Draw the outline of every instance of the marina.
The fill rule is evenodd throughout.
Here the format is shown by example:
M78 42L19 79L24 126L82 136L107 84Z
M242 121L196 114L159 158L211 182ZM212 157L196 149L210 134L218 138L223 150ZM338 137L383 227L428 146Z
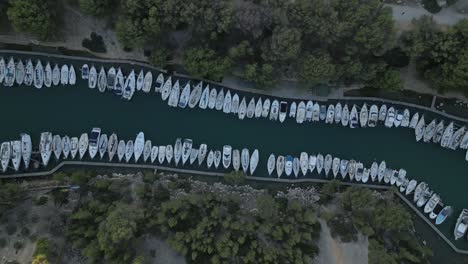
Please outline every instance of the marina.
M463 151L443 148L438 144L426 144L415 141L415 130L403 127L405 116L403 110L407 108L394 106L391 117L398 122L379 122L377 126L370 128L361 128L361 124L358 120L368 119L367 125L371 126L369 121L377 116L375 112L367 114L358 114L352 105L363 106L363 101L340 101L341 105L347 104L351 108L350 121L355 129L332 123L330 108L314 110L315 106L309 107L298 104L296 118L289 118L289 112L283 122L270 120L281 119L285 111L283 101L291 105L291 100L262 96L263 102L268 98L273 110L265 114L266 118L247 118L248 106L252 105L250 98L259 96L237 91L240 101L237 115L227 115L223 111L205 110L199 107L190 110L179 107L169 107L168 102L161 99L161 93L135 94L131 101L120 100L112 93L101 93L96 89L88 89L88 80L77 78L74 86L55 86L39 89L24 86L0 87L0 108L5 113L16 111L14 116L4 115L5 124L10 124L2 129L1 137L3 141L18 140L21 133L30 133L33 143L33 148L38 149L40 134L46 130L62 136L78 137L84 132L90 132L93 127L99 127L109 136L113 133L126 140L134 140L138 131L144 131L146 139L151 139L153 145L173 145L177 138L191 138L197 147L202 143L208 144L208 152L212 149L224 152L222 147L228 144L235 150L249 149L252 156L254 149L258 148L258 166L253 175L259 177L276 177L276 175L268 176L267 162L271 153L283 153L292 155L291 167L293 174L301 168L300 154L305 151L310 154L322 153L321 165L323 169L322 174L310 174L305 177L318 178L326 178L324 170L328 172L328 178L333 177L333 157L358 160L364 164L364 168L371 168L371 164L375 161L379 162L383 160L396 169L405 168L409 178L427 182L430 186L443 200L445 204L454 206L454 213L439 227L452 241L453 229L459 213L467 205L463 203L464 186L468 184L467 174L468 168ZM438 120L445 119L445 124L450 124L451 120L420 111L420 115L424 114L427 125L434 117ZM458 247L464 250L467 246L466 239L460 239L455 242ZM232 110L233 105L226 100L219 109ZM295 122L298 116L311 120L324 120L313 123L307 121ZM187 80L181 79L179 97L183 92ZM384 123L398 124L398 128L385 128ZM130 72L131 67L127 65L120 65L124 72ZM226 149L226 154L234 156L242 156ZM74 64L75 70L81 68L81 61ZM337 105L338 102L327 102L322 105ZM190 96L184 93L190 107ZM190 153L185 153L186 160L191 159ZM55 159L51 159L49 166L56 164ZM232 95L232 91L224 88L224 92ZM363 171L354 176L365 177ZM223 158L218 171L225 165ZM240 112L244 113L244 107L246 116L241 119ZM48 57L43 62L54 60ZM139 67L134 67L136 72L140 71ZM199 81L193 81L194 87ZM216 87L219 93L222 87ZM74 62L67 61L68 66ZM368 101L367 107L373 105ZM326 154L330 154L330 158L326 158Z

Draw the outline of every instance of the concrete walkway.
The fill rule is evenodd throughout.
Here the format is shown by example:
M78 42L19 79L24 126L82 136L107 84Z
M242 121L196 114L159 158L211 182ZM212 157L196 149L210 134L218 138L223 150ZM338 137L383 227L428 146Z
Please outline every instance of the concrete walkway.
M392 7L393 13L393 17L399 25L406 25L410 24L413 19L417 19L425 15L432 16L435 22L440 25L453 25L457 23L461 20L468 18L468 14L463 14L458 11L454 6L447 7L442 9L439 13L435 14L430 13L421 6L417 7L413 6L407 6L391 4L385 4L388 6Z

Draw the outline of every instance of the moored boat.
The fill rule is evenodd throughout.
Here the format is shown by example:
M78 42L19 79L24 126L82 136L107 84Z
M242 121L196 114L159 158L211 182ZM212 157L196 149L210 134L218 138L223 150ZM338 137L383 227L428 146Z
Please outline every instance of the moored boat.
M280 156L282 155L278 156L276 163L276 169L278 177L279 178L280 178L283 172L285 165L285 160L284 156Z
M119 142L116 134L114 133L112 133L108 140L108 153L109 161L112 161L115 154L116 154L118 147Z
M427 188L427 184L424 182L420 182L416 187L414 191L415 191L414 194L413 201L416 202L419 200L422 194L426 189Z
M88 134L86 133L82 133L79 140L78 150L79 148L79 156L80 160L83 159L84 156L88 148L88 143L89 145L88 138Z
M166 154L166 146L162 145L158 147L158 160L159 164L163 164L165 160Z
M260 118L262 114L263 106L262 98L261 97L257 100L255 108L255 115L254 113L255 118Z
M124 86L124 79L123 74L120 68L118 68L117 73L115 77L115 84L113 90L114 94L118 96L121 96L123 92Z
M424 132L423 141L426 142L426 143L431 141L434 135L436 126L436 120L434 119L426 126Z
M128 163L131 159L132 155L133 157L134 147L133 140L128 140L125 147L125 161Z
M250 154L248 149L247 148L243 148L241 154L241 162L242 168L244 173L247 174L249 166L250 160Z
M222 88L221 90L218 94L217 92L217 97L215 103L215 109L219 111L223 109L224 95L224 91Z
M457 130L453 135L450 141L449 145L450 149L455 150L458 148L465 133L465 127L463 126Z
M380 106L379 114L378 119L380 121L384 121L386 120L387 110L387 106L384 104Z
M371 180L374 182L376 180L378 173L378 163L374 161L371 166L370 172Z
M410 181L407 186L405 191L405 195L410 195L415 189L417 185L417 181L413 179L413 180Z
M350 160L348 164L348 173L350 181L354 180L356 172L356 161L354 160Z
M284 122L287 114L288 109L288 105L287 102L283 101L280 102L279 113L279 120L282 124Z
M319 117L320 121L324 121L326 118L326 111L327 109L325 105L320 105L320 110Z
M332 171L334 178L336 178L339 172L340 166L340 159L336 157L333 158L332 167Z
M11 156L11 143L9 142L4 142L1 144L0 151L0 155L2 170L2 172L6 172L7 168L8 170L8 166ZM43 152L43 148L41 149L40 147L42 159L44 164L47 166L47 163L44 162L45 161ZM43 141L42 138L42 134L41 136L41 145Z
M324 163L324 159L323 155L319 153L320 154L317 154L316 158L317 158L316 162L316 166L317 174L320 174L322 172Z
M342 179L345 179L346 175L347 177L348 171L348 167L349 161L344 159L341 159L340 164L340 173L342 177Z
M342 126L348 126L349 120L349 112L347 104L345 104L343 108L342 113L341 122Z
M388 128L394 127L393 126L395 122L395 109L392 107L390 107L387 112L384 125Z
M278 119L279 109L279 103L276 99L272 101L270 112L269 119L275 121Z
M238 113L239 109L239 104L240 100L238 94L236 93L232 96L231 105L231 111L229 112L236 114ZM244 99L245 101L245 96Z
M267 163L267 170L269 175L271 176L271 173L274 171L275 167L276 158L274 154L272 153L269 157Z
M448 217L452 214L453 210L451 206L445 206L437 215L435 219L436 219L435 224L438 225L442 224Z
M174 161L176 166L178 166L179 163L182 156L182 140L181 138L177 138L174 145Z
M62 136L62 143L61 141L63 154L64 159L67 159L70 153L71 149L71 143L70 139L66 134L63 138Z
M335 106L332 104L331 104L328 106L326 118L324 123L331 124L334 122L335 112Z
M209 89L208 85L202 92L203 83L201 80L191 91L188 104L189 108L194 108L198 103L200 108L205 109L207 108L209 101Z
M340 102L338 102L335 107L335 111L334 122L337 124L341 122L342 112L342 106Z
M100 92L104 92L106 89L107 78L105 68L101 66L98 77L97 85L98 89Z
M108 136L105 134L101 134L98 144L98 148L100 156L100 158L101 160L104 156L107 150L108 140Z
M386 163L385 161L381 161L380 165L379 163L378 172L378 181L381 182L385 175L386 169Z
M145 146L145 137L143 132L139 132L136 137L134 143L133 155L134 157L136 164L143 153Z
M224 98L223 107L223 113L225 113L227 114L231 112L232 101L232 97L230 91L228 90Z
M452 121L447 127L446 127L441 140L440 145L443 147L449 147L449 145L451 141L453 134L454 129L454 125Z
M297 108L297 104L294 100L291 104L291 106L289 112L289 117L291 118L295 118L296 116Z
M440 201L441 200L439 195L435 194L434 193L424 207L424 213L428 214L432 212L436 206Z
M22 133L20 136L21 136L21 148L22 158L24 165L25 169L28 169L29 167L32 151L32 145L31 138L29 134Z
M403 120L403 115L401 111L400 110L396 110L395 113L394 125L395 127L399 127L401 124Z
M365 127L367 126L368 118L368 112L367 105L364 103L362 108L361 109L359 119L361 127Z
M232 147L229 145L225 145L223 146L222 159L223 166L226 170L227 169L230 167L232 159Z
M200 145L199 149L198 160L198 164L201 165L205 158L207 153L207 144L204 143Z
M28 86L29 86L33 83L34 75L34 68L31 60L29 59L27 63L26 63L24 79L24 84Z
M210 150L207 157L207 165L208 169L210 169L214 161L214 152L211 150Z
M454 234L455 240L457 240L465 235L466 232L468 227L468 211L467 209L463 209L458 218L454 229Z
M414 129L418 123L419 121L419 113L417 112L412 116L409 126L409 128L413 128Z
M155 88L155 92L161 92L162 88L163 87L165 83L164 79L164 75L161 73L157 76L156 81Z
M288 177L291 175L293 166L293 157L289 155L287 155L285 159L285 165L284 169L285 173Z
M401 126L404 127L408 127L410 122L410 111L408 109L404 109L403 116L403 118L401 122Z
M193 143L194 142L190 139L184 139L182 146L182 160L183 166L186 163L190 155Z
M419 142L423 137L425 133L425 127L424 116L422 116L419 120L415 128L415 133L416 141Z
M251 98L251 99L248 105L246 114L247 118L252 118L254 116L255 110L255 98Z
M159 149L158 146L152 146L150 158L151 163L153 163L157 160L156 159L158 156Z
M297 107L296 122L300 124L304 122L305 118L306 110L306 106L304 102L302 100Z
M109 90L113 90L115 86L116 76L116 72L114 67L112 67L108 70L107 75L107 89Z
M143 87L144 81L144 74L143 70L140 70L140 71L136 79L136 86L135 84L136 91L141 91Z
M15 83L15 79L16 69L15 63L13 57L10 57L9 61L6 67L4 74L4 85L10 87Z
M314 113L314 109L315 111L314 105L312 101L308 101L306 105L305 120L306 121L310 122L311 121L315 121L313 117L315 116ZM319 113L319 111L317 114L317 118ZM319 105L316 102L317 106Z
M305 152L301 152L300 157L300 167L301 171L304 176L306 175L309 167L309 157L307 153Z
M96 88L97 84L98 77L96 69L94 66L95 65L92 65L90 70L89 71L88 82L88 86L91 90L92 89Z
M161 92L161 97L163 101L166 101L169 97L171 93L172 85L172 78L173 77L169 76L162 87Z
M370 108L368 122L368 126L371 127L376 127L378 120L379 115L378 108L374 103Z
M135 79L135 75L134 70L131 70L130 74L128 75L126 80L125 81L122 92L122 98L127 100L131 100L135 92L135 88L136 84Z
M297 157L294 157L293 162L293 172L296 179L298 176L300 167L299 160Z
M165 158L169 165L172 161L173 155L173 146L169 144L170 145L166 145L165 152Z
M239 120L243 120L246 114L246 107L247 109L246 101L245 97L244 97L241 102L239 107L238 108L237 112Z
M232 162L233 168L236 172L237 171L240 169L240 151L238 149L234 149L232 152Z
M35 67L33 77L34 75L34 87L38 89L41 89L43 85L44 81L44 70L42 64L43 63L39 60L38 60Z
M214 109L216 105L217 94L217 90L214 88L213 87L210 91L208 106L209 109ZM208 84L207 87L208 89Z
M271 103L269 98L266 98L263 103L262 110L262 112L261 117L266 118L267 118L269 113L270 113L270 107Z
M75 159L77 152L78 154L79 146L79 141L78 137L72 137L70 140L70 154L72 159Z
M118 144L117 151L117 157L119 162L121 162L122 161L125 154L125 152L126 144L124 140L120 140Z
M85 80L89 78L89 66L87 64L83 64L81 70L81 77L84 81Z
M149 93L152 87L153 80L153 76L151 71L149 71L145 73L143 84L142 91L146 93Z
M17 65L16 63L15 75L15 79L17 84L19 85L23 84L24 79L25 71L24 65L21 59L19 59Z
M352 110L351 109L349 123L350 128L356 128L359 122L358 117L358 113L356 107L356 105L353 105Z
M332 156L329 154L328 153L325 157L324 166L325 175L328 177L330 171L332 166Z
M221 151L217 150L215 151L214 152L214 165L216 169L218 168L221 160Z
M439 144L442 138L444 130L444 122L442 119L438 124L435 129L435 132L433 138L433 143L438 144Z
M13 141L11 141L11 159L13 167L15 171L18 171L21 163L21 159L22 155L21 150L21 141L17 140Z
M259 158L259 151L256 149L255 149L250 158L250 162L249 167L250 171L250 175L253 175L255 171L258 164Z
M314 170L315 170L317 162L317 158L316 155L310 155L309 158L309 169L312 174Z
M190 98L191 90L191 86L189 80L185 85L181 92L180 97L178 103L178 107L182 108L186 108L186 107L188 104Z
M99 128L93 128L90 135L89 136L89 148L88 152L91 159L94 159L98 151L99 146L98 145L100 138L101 133L101 129Z
M40 151L42 162L44 166L47 166L51 156L52 152L52 133L50 132L43 132L41 133L39 151ZM3 155L2 157L2 166L3 164Z
M310 113L310 107L308 107L309 116L311 112L312 116L311 114L311 120L309 117L308 121L311 121L316 122L320 121L320 106L317 102L312 106L312 110ZM313 103L310 101L309 101L309 102Z

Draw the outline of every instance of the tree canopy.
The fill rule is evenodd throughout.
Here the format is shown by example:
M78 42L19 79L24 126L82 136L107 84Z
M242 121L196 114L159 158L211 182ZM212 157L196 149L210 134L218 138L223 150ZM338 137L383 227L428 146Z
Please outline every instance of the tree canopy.
M200 78L205 78L218 81L221 80L225 73L229 71L231 67L231 61L229 57L223 57L218 54L213 50L209 48L197 47L187 49L184 55L184 63L185 67L190 74L195 77Z
M56 0L9 0L10 5L7 11L7 15L16 31L31 33L38 36L42 40L44 40L51 37L54 33L56 22Z

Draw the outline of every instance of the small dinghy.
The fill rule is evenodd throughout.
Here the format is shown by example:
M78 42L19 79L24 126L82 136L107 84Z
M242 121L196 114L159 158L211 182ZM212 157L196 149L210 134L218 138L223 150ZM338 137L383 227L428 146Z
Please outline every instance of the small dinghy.
M34 73L34 68L32 63L30 59L29 59L26 65L24 80L24 84L28 86L29 86L33 83Z
M209 102L209 88L207 87L203 90L203 94L202 91L202 87L203 83L200 81L194 88L191 92L188 104L189 108L194 108L200 101L200 108L205 109L206 109Z
M21 59L20 59L16 65L15 74L15 78L16 82L18 85L22 85L24 80L25 70L24 65Z
M134 147L133 140L128 140L130 141L127 141L125 149L125 161L128 163L131 159L132 155L133 157Z
M260 118L262 114L263 106L262 98L260 97L257 102L256 104L255 111L255 118Z
M347 127L349 122L349 113L348 106L345 104L342 111L342 115L341 122L342 126Z
M424 131L423 141L427 143L431 141L435 133L436 125L436 120L434 119L427 125Z
M73 65L70 65L69 70L69 77L68 75L69 80L70 81L68 81L70 85L75 85L76 83L76 75L75 70Z
M408 127L410 122L410 111L407 109L405 109L403 113L403 118L401 122L401 126L404 127Z
M137 78L136 79L136 89L137 91L141 91L143 87L144 81L144 74L143 70L140 70L140 71Z
M340 164L340 173L342 177L342 179L345 179L348 173L348 165L349 161L344 159L341 159Z
M100 92L104 92L106 89L106 84L107 80L106 73L103 67L101 65L100 71L98 77L97 85Z
M13 141L11 141L11 158L13 167L15 171L18 171L21 163L21 141L17 140Z
M89 66L87 64L83 64L81 70L81 78L84 80L88 79L89 75Z
M385 121L384 125L388 128L392 128L395 122L395 109L392 107L390 107L387 112Z
M238 118L241 120L243 120L246 114L246 107L247 109L246 101L245 97L244 97L241 102L238 110Z
M112 67L108 70L107 75L107 89L110 90L114 90L115 86L116 76L116 71L114 67Z
M72 159L75 159L77 152L78 154L79 146L79 141L78 137L72 137L70 140L70 154Z
M177 167L179 163L182 156L182 140L181 138L177 138L175 143L174 146L174 158L175 164Z
M214 109L216 105L217 91L215 88L212 88L210 91L208 106L209 109ZM206 88L209 88L208 84Z
M190 160L190 165L192 165L197 158L198 156L198 149L192 148L191 150L190 157L189 162Z
M210 150L208 154L207 161L207 165L208 169L210 169L213 163L214 159L214 154L212 150Z
M118 145L117 152L118 161L120 162L124 159L123 158L125 155L126 144L124 140L120 140Z
M359 119L361 127L365 127L367 126L368 118L368 112L367 105L364 103L362 108L361 109Z
M385 161L381 161L380 165L379 163L378 172L378 180L380 183L385 176L386 168L386 163Z
M214 153L214 164L216 169L218 168L221 160L221 151L217 150Z
M52 83L52 69L49 62L48 61L45 68L44 77L44 85L47 87L51 87Z
M21 148L22 158L24 165L25 169L28 169L29 167L32 151L32 144L30 135L24 133L20 135L21 137Z
M289 112L289 116L290 118L294 118L296 117L297 109L297 103L293 101L291 104L290 110Z
M433 143L438 144L439 144L442 138L444 130L444 122L445 121L441 120L436 127L435 132L433 139Z
M191 151L193 143L194 142L190 139L184 139L182 147L182 160L183 166L186 163L189 158Z
M164 75L161 73L157 76L155 88L155 92L161 92L162 89L165 83L164 80Z
M145 73L143 84L142 91L146 93L149 93L152 87L153 80L153 76L151 71L149 71Z
M249 166L250 160L250 154L248 149L244 148L241 153L241 162L242 168L244 173L247 174Z
M88 135L87 133L83 133L80 137L79 142L79 156L80 160L83 159L83 158L85 154L88 149Z
M61 80L61 75L59 67L56 63L55 65L52 72L52 84L55 86L59 85Z
M124 79L123 74L120 68L119 68L116 75L115 80L115 85L113 90L114 94L118 96L122 96L124 87Z
M285 165L285 160L284 156L278 156L276 163L276 169L278 177L279 178L280 178L283 172Z
M313 118L314 114L315 106L312 101L308 101L306 104L305 115L305 121L310 122L310 121L314 121ZM318 118L318 115L317 116Z
M159 146L158 151L158 160L159 164L163 164L165 160L166 154L166 146Z
M240 99L237 93L236 94L235 93L233 97L232 95L231 107L231 111L229 112L236 114L238 113L239 109L239 104L240 100L238 99ZM245 96L244 99L245 101Z
M451 206L445 206L439 213L436 217L436 219L435 224L438 225L442 224L453 212L453 210Z
M262 112L261 116L264 118L267 118L269 113L270 113L270 105L271 103L269 98L268 98L264 100L262 108Z
M255 111L255 98L251 98L251 99L248 105L246 114L247 118L253 118ZM281 121L281 117L280 115L280 119Z
M139 132L136 137L135 141L134 142L134 148L133 150L135 163L137 163L142 154L144 150L145 142L145 137L143 132Z
M158 146L152 146L151 153L150 158L151 156L151 163L154 163L155 162L157 157L158 157L158 150L159 152Z
M250 171L250 175L253 175L255 171L258 164L259 158L259 151L256 149L255 149L250 158L250 165L249 163Z
M187 82L183 89L182 88L182 92L181 92L178 104L178 107L182 108L186 108L187 105L190 98L191 89L190 82Z
M326 113L327 109L325 105L320 105L320 110L319 117L320 121L324 121L326 118Z
M340 159L336 157L334 159L333 157L332 167L332 171L334 178L336 178L339 172L340 166Z
M1 145L0 152L1 164L2 168L2 172L6 172L11 156L11 143L9 142L3 142ZM43 148L42 146L43 139L41 134L41 146L40 144L41 155L44 166L47 166L48 160L49 159L45 159L45 144Z
M268 175L269 173L270 177L273 171L274 171L275 167L276 158L274 154L271 154L269 157L267 164Z
M407 186L405 191L405 195L409 195L410 194L415 190L417 183L417 181L413 179L413 180L410 181Z
M240 169L240 163L241 165L240 158L240 151L237 149L236 149L232 151L232 162L234 170L237 171Z
M223 146L222 160L223 166L226 170L227 169L230 167L232 159L232 147L228 145L227 145Z
M415 128L415 137L417 142L419 142L423 137L425 133L425 125L424 116L422 116L419 120Z
M441 146L444 147L449 147L450 142L452 138L454 127L453 127L454 125L452 121L446 128L443 134L441 141Z
M301 152L300 157L300 168L303 175L306 176L309 166L309 157L307 153L305 152Z
M357 110L356 105L353 105L352 109L350 113L350 118L349 122L350 128L357 128L358 122L358 114Z
M151 154L152 146L152 142L150 140L146 140L144 147L143 154L143 161L146 162L147 162L147 161Z
M222 88L221 90L217 95L216 101L215 104L215 109L219 111L223 109L224 97L224 91Z
M337 124L341 122L342 112L342 107L341 103L338 102L335 107L335 111L334 122Z
M228 90L225 96L223 104L223 112L226 113L230 113L231 111L232 100L230 91Z
M179 80L177 80L173 86L170 91L170 97L169 95L168 105L172 107L177 107L179 101L180 93L180 89Z
M383 105L381 105L379 112L378 120L381 121L385 121L386 119L387 111L387 107L384 103Z
M271 106L270 112L269 119L275 121L278 119L279 111L279 102L276 100L275 99L271 105Z
M294 160L292 156L288 155L287 155L285 159L285 166L284 170L287 176L289 177L291 175L293 167L293 160Z
M41 89L43 85L44 81L44 70L42 64L40 60L38 60L34 71L34 87L38 89Z
M98 147L100 156L101 161L102 160L107 150L108 140L108 136L106 134L102 134L99 139ZM91 77L90 75L89 77Z
M299 174L300 167L299 160L297 157L294 157L293 162L293 170L295 178L297 178Z
M168 164L170 164L172 160L173 156L173 149L172 145L166 145L165 152L165 158Z
M62 139L62 143L61 141L63 154L64 159L67 159L70 153L71 148L71 144L70 139L68 136L64 136Z
M206 156L207 152L207 144L201 144L199 148L198 159L198 163L200 166L203 162Z
M310 155L309 158L309 169L312 174L313 172L316 167L317 157L314 155Z
M300 124L304 122L306 113L306 106L304 102L302 100L297 107L296 122Z
M108 150L109 161L112 161L115 154L116 154L119 142L118 141L117 135L114 133L113 132L109 138L108 143Z
M322 154L318 154L317 157L316 165L317 173L318 174L320 174L322 172L324 164L324 158Z
M326 118L325 121L325 123L329 124L333 124L335 115L335 106L332 104L331 104L328 106Z
M132 70L125 81L122 93L122 98L127 100L131 100L135 92L135 74L133 70Z
M332 156L329 154L328 153L325 157L324 167L325 175L328 177L330 171L332 166Z
M161 97L163 101L166 101L169 97L171 93L172 85L172 79L170 75L169 77L165 82L162 88L161 93Z
M288 107L287 102L283 101L280 102L279 113L279 120L282 124L284 122L287 114L288 108L287 109L287 105ZM249 107L250 109L250 105L249 103Z
M92 89L96 88L97 82L97 73L96 69L93 65L89 71L88 82L88 86L91 90Z
M373 162L371 166L370 173L371 179L374 183L375 182L378 172L378 166L377 162Z

